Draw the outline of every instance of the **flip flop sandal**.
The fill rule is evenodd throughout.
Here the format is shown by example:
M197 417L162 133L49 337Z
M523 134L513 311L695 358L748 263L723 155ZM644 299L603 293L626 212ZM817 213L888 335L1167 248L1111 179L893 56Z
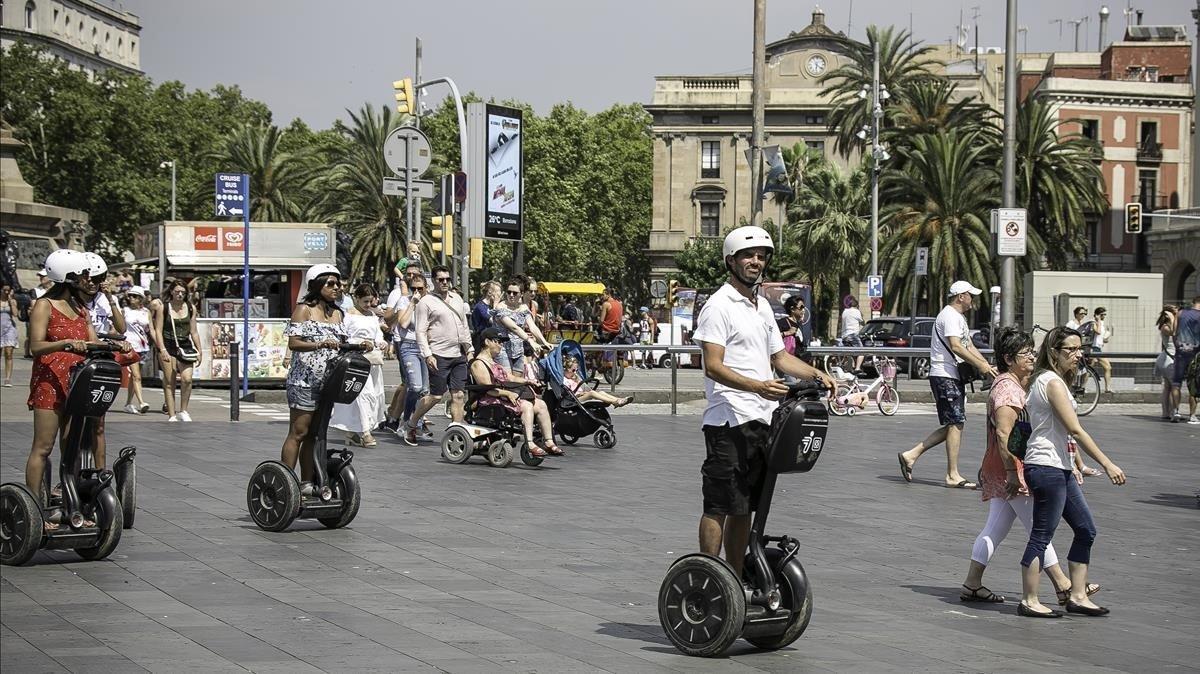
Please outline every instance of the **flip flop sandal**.
M996 594L984 586L973 589L963 585L963 591L960 595L960 601L966 602L991 603L1004 603L1006 599L1003 595Z
M1055 589L1057 600L1060 605L1066 605L1070 597L1070 587L1063 590ZM1089 583L1087 587L1087 596L1092 596L1101 589L1101 585L1094 583Z
M902 453L898 453L897 457L900 465L902 478L907 482L912 482L912 466L905 461Z
M976 483L971 482L965 478L954 484L946 484L945 486L948 488L973 490L977 488Z

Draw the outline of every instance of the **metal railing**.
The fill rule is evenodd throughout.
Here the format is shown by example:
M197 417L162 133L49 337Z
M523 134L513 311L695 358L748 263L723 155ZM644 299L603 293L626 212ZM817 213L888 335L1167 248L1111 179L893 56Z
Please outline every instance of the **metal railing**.
M912 358L930 356L930 349L921 347L880 347L809 346L806 353L822 358L831 355L855 357L861 355L866 356L877 355L895 358L900 357ZM700 356L701 350L699 346L689 345L586 344L581 346L584 352L609 352L613 353L646 352ZM1091 358L1153 360L1159 356L1157 352L1106 352L1092 356ZM670 395L671 415L677 414L678 400L678 358L670 358L671 380ZM987 358L994 354L993 349L979 349L980 353ZM908 379L913 380L913 368L910 363L907 373ZM610 383L610 391L615 393L617 382L613 379ZM592 376L603 377L601 372L592 372Z

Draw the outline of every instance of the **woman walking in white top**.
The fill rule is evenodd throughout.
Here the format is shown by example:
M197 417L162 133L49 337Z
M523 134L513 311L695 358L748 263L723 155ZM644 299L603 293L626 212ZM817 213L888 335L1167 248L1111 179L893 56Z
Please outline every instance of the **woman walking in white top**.
M123 310L126 326L126 340L139 357L138 361L128 364L129 379L127 401L123 411L130 414L145 414L150 406L143 401L141 364L148 361L150 346L153 342L150 311L145 306L145 289L140 286L134 285L126 293L127 307Z
M370 374L366 384L353 403L334 405L330 426L347 432L347 443L354 446L373 447L378 445L371 432L385 416L385 395L382 369L384 361L382 351L386 343L380 325L382 310L376 305L378 297L372 285L364 283L357 286L353 295L353 305L344 317L343 326L349 343L371 342L376 347L363 355L371 364Z
M1075 412L1075 402L1068 389L1082 355L1082 335L1073 329L1059 327L1050 331L1041 346L1026 406L1031 430L1024 458L1024 478L1033 499L1033 526L1022 560L1023 599L1018 607L1018 614L1029 617L1058 618L1064 614L1041 605L1038 596L1038 583L1046 551L1060 519L1065 519L1075 534L1068 556L1071 590L1066 605L1066 612L1092 616L1106 615L1109 610L1093 603L1086 592L1091 549L1096 533L1092 515L1080 487L1082 476L1073 466L1073 437L1084 451L1101 465L1113 484L1124 485L1126 478L1122 470L1108 459L1081 425Z

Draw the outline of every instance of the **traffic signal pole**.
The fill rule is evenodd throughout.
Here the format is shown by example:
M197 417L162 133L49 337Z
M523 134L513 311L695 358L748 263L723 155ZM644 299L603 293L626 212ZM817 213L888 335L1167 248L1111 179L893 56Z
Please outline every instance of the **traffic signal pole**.
M1018 26L1016 0L1006 0L1006 31L1004 81L1003 169L1002 178L1002 208L1016 208L1015 158L1016 142L1016 93L1017 89L1016 52ZM1000 282L1001 288L1001 326L1015 326L1015 258L1004 254L1001 258Z

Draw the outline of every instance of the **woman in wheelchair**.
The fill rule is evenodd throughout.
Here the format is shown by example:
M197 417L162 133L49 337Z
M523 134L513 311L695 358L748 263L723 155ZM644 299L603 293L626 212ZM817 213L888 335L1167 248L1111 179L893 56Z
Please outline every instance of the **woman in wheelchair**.
M598 401L614 407L622 407L633 401L633 396L618 398L604 391L591 389L581 379L579 373L579 363L576 357L567 354L563 359L563 385L574 394L576 399L581 403L592 401Z
M538 458L550 456L561 456L565 453L554 443L550 412L544 402L535 395L524 378L514 374L495 360L502 350L504 342L501 331L493 327L485 329L480 335L481 351L470 365L470 375L476 385L496 385L497 388L487 390L477 401L479 406L496 405L520 416L531 455ZM543 448L534 443L534 427L535 417L541 428ZM518 388L509 385L523 385Z

